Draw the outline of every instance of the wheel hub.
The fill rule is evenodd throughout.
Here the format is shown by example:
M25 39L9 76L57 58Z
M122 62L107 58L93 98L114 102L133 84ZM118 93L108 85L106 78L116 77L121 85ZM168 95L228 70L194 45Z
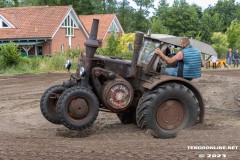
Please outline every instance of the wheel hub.
M70 101L68 110L69 116L73 118L79 120L77 119L81 119L83 118L88 114L89 110L88 104L86 102L83 98L75 98Z
M157 111L157 115L156 119L159 126L164 129L169 130L175 129L176 128L183 122L184 116L184 107L182 103L180 101L176 100L168 100L164 102L163 102L159 107Z
M121 111L127 109L130 105L133 99L134 95L132 86L126 81L122 79L115 79L114 81L110 81L106 83L104 87L102 92L103 94L103 102L104 106L114 111Z

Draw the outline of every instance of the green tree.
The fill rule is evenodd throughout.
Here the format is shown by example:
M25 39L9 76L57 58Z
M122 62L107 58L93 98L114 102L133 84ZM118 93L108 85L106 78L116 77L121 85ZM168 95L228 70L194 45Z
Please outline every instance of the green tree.
M117 0L96 0L92 1L92 2L95 7L94 12L95 13L99 14L112 13L116 13L117 9Z
M149 22L144 15L143 11L140 10L136 12L132 15L131 14L133 21L133 26L135 31L141 31L146 33L148 29L150 26Z
M227 41L227 35L222 33L223 32L214 32L212 35L211 39L213 43L212 45L214 49L215 49L218 54L218 57L221 58L225 58L225 52L228 48L228 44L229 45Z
M14 7L19 7L19 1L18 0L14 0Z
M0 0L0 8L4 8L5 6L5 2L4 4L5 0Z
M72 5L78 15L79 14L83 15L90 14L94 14L94 10L95 8L92 1L86 0L59 0L59 4L63 6L70 5Z
M225 28L223 22L221 15L217 13L211 14L207 12L205 12L201 20L200 29L201 36L203 41L208 42L206 43L211 43L211 39L213 32L221 32L225 29L222 28Z
M21 4L20 2L21 6L43 6L47 5L52 6L60 5L60 1L58 0L22 0Z
M152 33L156 33L157 35L157 33L162 34L169 34L170 32L168 28L164 26L162 20L159 18L153 18L151 19L150 20L150 24L152 32Z
M152 8L153 6L153 4L154 0L133 0L137 5L139 9L136 10L135 14L132 15L134 22L134 27L136 32L136 30L138 31L147 32L147 31L150 26L150 24L148 20L147 21L147 16L148 18L150 11L149 13L149 8Z
M240 36L240 23L236 21L233 21L229 27L228 27L226 32L227 36L227 40L229 44L229 47L232 48L239 48L240 42L239 38Z
M164 23L167 19L167 18L169 10L169 3L168 5L167 0L160 0L159 3L158 8L156 10L156 15L155 13L156 17L160 18Z
M236 19L237 4L236 6L235 1L236 0L218 0L215 6L213 8L212 6L212 11L210 12L215 13L219 13L217 14L221 15L223 23L225 27L224 29L223 27L223 30L225 33L227 26L231 26L230 25L232 21L232 20Z
M80 0L77 6L75 6L77 7L73 6L77 13L83 15L94 14L94 10L95 8L92 2L93 1L85 0Z
M239 22L240 18L240 3L237 3L236 6L236 10L235 14L236 20L238 20Z
M128 1L127 0L123 0L123 1L118 3L117 8L118 8L117 13L119 20L123 28L126 33L132 32L136 31L133 29L135 28L134 25L133 20L134 22L132 15L134 14L135 10L130 6Z
M197 6L195 5L190 6L185 0L175 0L172 7L169 8L168 15L165 20L164 25L165 26L169 29L171 34L178 36L184 36L195 37L198 33L200 23L199 22L199 17L201 17L201 15L199 15L199 8L195 7Z
M14 1L12 0L0 0L0 8L9 7L13 7L14 5Z
M143 11L148 11L145 13L149 13L148 9L149 11L149 8L152 8L153 6L153 4L154 0L133 0L137 5L138 6L140 11L145 10Z
M104 47L102 55L103 54L109 56L121 56L121 50L119 46L120 42L120 38L119 37L116 33L112 32L110 37L107 38L107 44L105 48Z

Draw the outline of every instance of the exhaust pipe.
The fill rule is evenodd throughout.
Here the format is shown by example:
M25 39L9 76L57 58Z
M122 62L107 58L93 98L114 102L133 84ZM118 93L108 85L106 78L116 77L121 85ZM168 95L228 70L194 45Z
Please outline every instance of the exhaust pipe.
M143 32L136 32L135 35L134 46L134 50L132 58L131 68L130 75L129 74L128 78L135 78L137 73L137 64L140 48L141 50L143 40L144 34Z
M92 65L92 58L93 58L96 51L99 46L99 44L97 40L97 35L98 31L99 21L98 19L93 19L93 21L89 38L85 43L86 51L85 68L85 76L82 82L82 86L89 88L91 88L89 84L89 78L91 73Z
M97 19L93 19L93 21L90 34L88 41L87 39L85 43L86 49L86 57L89 58L93 58L94 54L95 54L96 50L99 46L99 44L97 40L97 36L98 30L99 20Z

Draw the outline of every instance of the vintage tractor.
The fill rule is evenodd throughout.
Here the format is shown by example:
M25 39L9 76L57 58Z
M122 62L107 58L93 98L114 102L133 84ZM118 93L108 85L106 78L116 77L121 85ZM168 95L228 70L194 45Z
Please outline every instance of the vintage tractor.
M118 117L123 124L134 123L142 129L150 129L155 137L162 138L170 138L175 137L177 132L185 128L190 127L198 123L203 122L204 116L204 103L200 92L190 81L182 78L161 74L166 66L153 51L159 46L167 55L169 44L156 37L148 36L140 32L136 32L132 61L126 60L116 57L110 57L95 55L96 49L100 46L96 39L98 30L98 20L94 19L93 22L89 39L85 43L86 49L86 53L82 55L77 72L71 75L70 80L66 81L61 85L55 85L46 90L41 99L40 106L43 116L49 121L55 124L62 124L72 130L82 130L92 125L98 116L99 111L106 111L116 113Z

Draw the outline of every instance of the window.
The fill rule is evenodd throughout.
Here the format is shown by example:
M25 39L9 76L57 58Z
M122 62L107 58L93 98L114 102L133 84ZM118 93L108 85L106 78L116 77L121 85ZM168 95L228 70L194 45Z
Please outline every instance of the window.
M11 28L6 24L8 23L5 23L0 17L0 28Z
M62 44L61 47L61 51L64 52L64 44Z
M113 32L119 32L119 30L116 24L114 23L116 22L113 22L110 27L109 30L109 32L115 31Z
M160 43L159 42L155 42L146 40L145 42L144 40L144 43L139 53L139 56L138 61L142 62L143 63L147 64L149 63L151 59L154 54L154 50L159 47Z
M8 25L2 21L2 25L4 29L5 28L9 26Z
M62 24L62 27L66 28L65 29L65 34L68 36L74 36L74 28L77 28L75 23L70 15L69 14Z

